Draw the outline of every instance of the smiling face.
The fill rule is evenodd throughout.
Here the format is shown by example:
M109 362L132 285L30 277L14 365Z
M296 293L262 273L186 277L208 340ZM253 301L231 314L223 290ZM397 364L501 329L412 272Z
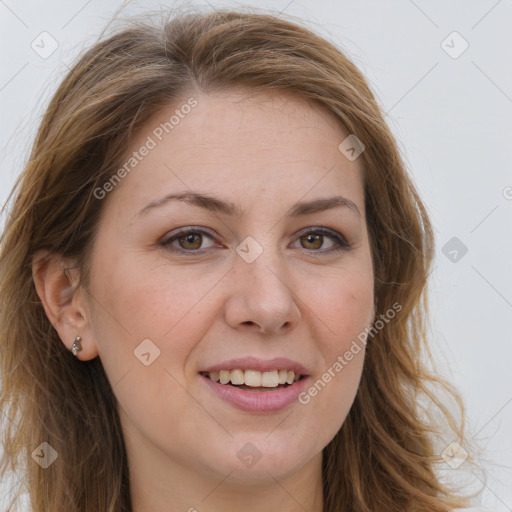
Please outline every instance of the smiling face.
M158 113L137 136L126 154L138 162L106 198L92 254L89 288L90 332L85 336L95 345L117 398L132 472L144 473L149 482L164 467L167 475L196 473L221 479L229 473L240 483L279 480L308 467L320 468L321 452L341 426L354 399L363 367L364 347L338 371L332 369L373 319L373 268L366 224L361 159L349 162L337 147L348 136L330 113L291 94L272 91L250 95L242 90L230 90L212 95L192 94L198 105L185 109L189 96ZM262 377L271 386L291 368L303 377L291 386L247 389L260 379L258 370L278 370ZM298 391L306 392L330 367L331 379L306 405L297 400ZM243 379L246 385L238 388L210 380L209 377ZM338 197L328 204L297 205ZM161 129L175 113L171 128ZM242 369L221 375L214 372Z

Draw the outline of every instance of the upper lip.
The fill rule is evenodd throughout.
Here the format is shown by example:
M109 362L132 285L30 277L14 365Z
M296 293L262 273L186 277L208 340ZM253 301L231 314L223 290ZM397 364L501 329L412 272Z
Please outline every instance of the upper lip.
M218 372L222 370L227 370L229 371L237 369L246 370L256 370L260 372L285 369L289 371L293 371L301 375L309 375L308 371L302 364L284 357L278 357L271 359L265 360L250 356L248 357L233 359L216 364L202 370L202 372Z

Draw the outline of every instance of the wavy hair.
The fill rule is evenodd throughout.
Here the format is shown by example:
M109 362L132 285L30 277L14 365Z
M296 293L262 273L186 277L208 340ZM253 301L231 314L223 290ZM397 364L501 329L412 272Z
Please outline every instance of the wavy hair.
M99 358L84 362L76 360L64 346L47 317L35 289L32 273L33 256L41 249L61 255L81 272L79 286L87 288L88 264L102 204L94 197L94 190L113 176L131 139L150 117L182 94L191 90L206 93L243 85L256 92L274 89L293 92L329 109L348 133L356 135L366 148L362 154L366 212L375 275L374 288L377 318L398 303L403 307L399 314L369 340L360 386L344 424L323 451L324 512L447 512L466 503L442 483L435 466L441 459L434 442L441 426L449 424L462 445L463 429L432 387L447 391L464 410L456 392L426 364L428 304L427 281L434 253L434 236L427 212L408 174L396 142L362 73L336 46L299 23L269 13L219 10L209 12L179 13L163 22L136 21L102 38L80 56L51 99L38 130L29 158L10 196L10 211L0 242L0 331L1 375L0 408L6 424L1 436L4 448L0 477L13 470L25 478L33 512L127 512L131 511L128 465L115 398ZM32 460L32 451L46 441L58 452L58 461L45 470ZM422 400L434 406L421 409Z

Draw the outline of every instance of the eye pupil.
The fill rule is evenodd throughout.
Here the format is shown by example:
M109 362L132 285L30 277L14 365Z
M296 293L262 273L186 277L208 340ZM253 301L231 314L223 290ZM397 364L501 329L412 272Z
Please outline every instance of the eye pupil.
M307 243L312 243L313 245L316 241L317 242L314 247L311 248L316 249L321 248L322 244L322 235L319 235L309 234L304 237L301 238L307 238ZM317 243L320 242L319 244Z
M181 237L178 239L181 246L186 249L198 249L201 245L201 243L202 239L200 234L189 233L183 237ZM186 244L187 243L193 244L195 245L193 247L187 246L189 247L185 247L182 242L183 238L184 239ZM194 244L194 238L195 239L200 243L198 243Z

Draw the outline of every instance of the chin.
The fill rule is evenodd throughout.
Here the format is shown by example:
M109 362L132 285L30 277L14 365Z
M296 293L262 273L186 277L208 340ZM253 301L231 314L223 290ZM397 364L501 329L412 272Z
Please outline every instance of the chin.
M316 451L314 446L309 450L302 443L300 448L296 448L281 437L277 436L271 442L268 438L269 432L258 435L243 436L220 453L213 455L215 462L213 469L224 476L230 474L229 481L235 481L241 484L254 485L266 483L275 483L275 479L280 480L284 479L298 471L309 461L314 457Z

